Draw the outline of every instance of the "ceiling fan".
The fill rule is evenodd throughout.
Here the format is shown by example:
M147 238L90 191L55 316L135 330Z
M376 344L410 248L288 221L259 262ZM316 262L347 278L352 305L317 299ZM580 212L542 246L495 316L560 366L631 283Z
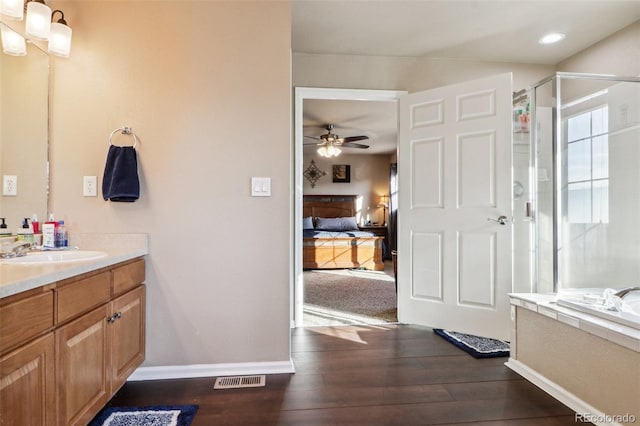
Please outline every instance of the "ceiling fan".
M335 127L332 123L325 126L327 133L319 136L304 136L307 138L319 140L315 145L319 146L318 150L318 154L324 157L331 157L338 156L341 152L340 147L351 148L365 149L369 148L369 145L355 143L355 141L366 140L370 137L363 135L359 136L341 137L331 132ZM311 143L307 143L306 145L311 145Z

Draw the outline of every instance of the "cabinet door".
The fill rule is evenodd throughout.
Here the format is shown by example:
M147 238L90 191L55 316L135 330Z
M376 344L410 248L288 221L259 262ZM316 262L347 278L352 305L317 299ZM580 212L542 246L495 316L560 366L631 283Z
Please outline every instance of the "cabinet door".
M112 383L111 394L115 393L125 382L128 376L143 362L145 355L145 286L143 285L112 301L112 313L115 319L109 326L112 333L111 347L112 377Z
M109 352L110 337L108 328L111 325L107 322L110 304L106 304L61 327L56 331L58 404L59 425L84 425L91 419L108 400L110 396L109 391L110 387L108 366L110 365Z
M46 426L55 424L54 359L54 338L52 332L4 356L0 361L0 423L4 426Z

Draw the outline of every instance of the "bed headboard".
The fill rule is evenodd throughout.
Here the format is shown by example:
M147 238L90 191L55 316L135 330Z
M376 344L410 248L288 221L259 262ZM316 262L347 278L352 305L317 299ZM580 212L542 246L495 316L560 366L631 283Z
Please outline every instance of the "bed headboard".
M326 218L345 217L355 216L356 210L356 203L357 195L303 195L303 217L322 217Z

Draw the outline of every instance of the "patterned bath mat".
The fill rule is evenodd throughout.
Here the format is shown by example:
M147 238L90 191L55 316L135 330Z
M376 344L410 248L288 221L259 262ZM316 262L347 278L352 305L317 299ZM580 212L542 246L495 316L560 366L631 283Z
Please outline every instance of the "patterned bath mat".
M434 332L448 341L476 358L503 357L509 356L509 343L507 342L495 339L466 334L440 329L433 329Z
M198 409L198 405L178 405L176 406L159 406L137 407L107 407L100 412L91 422L88 426L186 426L190 425Z

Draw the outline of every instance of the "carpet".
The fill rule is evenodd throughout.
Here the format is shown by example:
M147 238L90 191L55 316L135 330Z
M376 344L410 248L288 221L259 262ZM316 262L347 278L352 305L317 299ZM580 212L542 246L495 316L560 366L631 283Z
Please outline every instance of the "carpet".
M504 357L509 356L509 343L500 340L472 335L439 329L433 329L434 332L459 348L476 358Z
M137 407L106 407L90 422L88 426L186 426L190 425L198 409L198 405L178 405L174 406L159 406Z
M303 279L304 283L304 306L305 316L313 316L315 320L324 321L324 318L332 318L342 324L357 324L397 322L397 307L395 285L393 278L383 272L360 270L351 270L321 271L304 271ZM333 325L326 322L307 324L305 318L305 326L314 325Z

